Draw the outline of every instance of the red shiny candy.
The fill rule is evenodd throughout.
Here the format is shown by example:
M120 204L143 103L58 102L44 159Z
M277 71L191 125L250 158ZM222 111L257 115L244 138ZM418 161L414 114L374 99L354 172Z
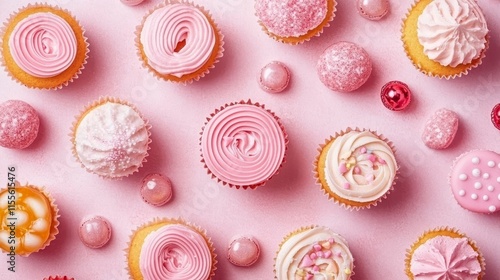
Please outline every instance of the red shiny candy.
M411 101L411 91L407 85L399 81L390 81L383 86L381 90L381 98L383 103L385 107L393 111L399 111L403 110L408 106Z
M500 130L500 103L496 105L495 105L493 109L492 108L491 116L491 120L494 126L499 130Z

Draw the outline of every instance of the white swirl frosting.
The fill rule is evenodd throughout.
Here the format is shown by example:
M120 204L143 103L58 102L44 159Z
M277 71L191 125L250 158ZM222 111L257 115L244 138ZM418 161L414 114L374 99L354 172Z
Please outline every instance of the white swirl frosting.
M473 59L478 58L486 46L486 36L488 32L487 23L481 10L475 0L434 0L426 6L422 14L419 16L417 24L417 32L419 41L424 48L424 52L428 57L444 66L450 66L455 67L458 65L471 63Z
M187 4L180 3L178 4L171 4L156 10L148 16L145 22L140 36L140 40L149 65L158 72L163 75L172 75L178 77L195 72L201 68L209 59L215 46L216 41L214 29L205 15L197 8ZM185 45L179 50L179 44L185 41Z
M124 104L111 102L107 102L92 109L80 120L75 132L75 148L78 157L84 166L90 171L102 176L114 178L127 176L136 171L141 165L147 154L149 139L149 135L145 121L133 107Z
M62 18L52 13L46 12L32 14L19 22L14 29L9 40L9 48L13 59L20 68L27 73L33 76L41 78L48 78L56 76L60 74L70 67L76 57L77 47L77 42L75 34L70 25Z
M331 145L327 153L325 164L325 178L329 189L340 197L353 201L362 202L368 202L375 201L381 197L391 188L396 175L397 165L395 157L391 148L387 143L368 131L352 131L340 136L338 136Z
M280 280L345 280L351 279L353 267L353 257L344 238L337 234L327 227L316 227L295 234L285 241L281 246L276 258L275 268L276 272L276 278Z

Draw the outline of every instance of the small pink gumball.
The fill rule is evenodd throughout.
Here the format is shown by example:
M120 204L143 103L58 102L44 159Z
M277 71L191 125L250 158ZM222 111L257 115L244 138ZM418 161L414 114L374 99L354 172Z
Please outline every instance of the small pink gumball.
M373 21L379 20L385 16L388 13L390 5L388 0L356 0L356 6L359 14L365 18L371 20L375 20Z
M143 0L121 0L121 2L125 4L130 6L134 6L139 4L145 1Z
M79 227L79 236L83 244L91 248L100 248L107 244L111 237L111 227L108 221L104 218L100 216L94 216L84 220Z
M281 92L287 88L290 80L290 72L288 68L282 63L277 61L273 61L261 69L259 77L259 84L262 89L268 92L273 93L277 93Z
M141 195L144 201L152 205L157 206L161 206L167 203L172 197L173 192L172 189L172 185L169 179L157 173L153 173L146 176L142 181L141 191Z
M0 104L0 146L13 149L23 149L31 145L36 138L38 134L40 121L37 113L33 107L23 101L17 100L10 100Z
M241 237L237 237L232 240L227 250L227 259L233 264L237 266L250 266L255 263L258 259L260 255L260 247L257 241L252 237L246 236Z
M345 92L350 92L355 90L362 86L368 79L372 71L372 63L368 54L364 49L353 43L349 42L338 42L326 49L320 57L317 63L317 72L320 79L327 87L334 91Z

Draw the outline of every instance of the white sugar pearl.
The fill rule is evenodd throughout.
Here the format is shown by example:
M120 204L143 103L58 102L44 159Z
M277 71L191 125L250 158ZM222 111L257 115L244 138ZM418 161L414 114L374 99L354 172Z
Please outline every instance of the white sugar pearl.
M475 177L479 177L481 175L481 171L480 170L476 168L477 169L473 169L472 171L472 175Z
M485 179L488 179L490 177L489 173L484 173L482 177Z
M483 198L484 201L486 201L490 198L486 195L484 195Z
M490 185L490 186L487 187L488 191L493 192L494 191L494 187Z
M499 201L500 199L500 193L497 198L498 198Z
M497 182L499 182L500 184L500 177L497 177Z
M496 165L494 161L490 161L486 164L490 167L494 167Z
M491 212L495 212L496 211L496 207L494 205L490 205L492 206L489 206L488 210Z
M483 185L479 182L475 182L474 184L474 188L476 189L480 189L482 186Z
M477 164L481 161L480 160L478 157L473 157L472 159L472 163Z
M458 178L459 178L459 180L463 181L467 180L468 176L465 174L460 174Z
M461 197L465 196L465 190L460 190L458 194L460 195L458 196L463 196Z
M478 195L474 193L471 195L471 199L476 200L478 197Z

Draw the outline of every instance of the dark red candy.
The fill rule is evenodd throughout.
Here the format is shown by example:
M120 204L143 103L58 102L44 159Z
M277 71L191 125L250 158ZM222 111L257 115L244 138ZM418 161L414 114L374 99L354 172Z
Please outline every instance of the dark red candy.
M411 91L407 85L399 81L390 81L383 86L381 90L381 99L385 107L393 111L399 111L403 110L410 104L411 100Z
M500 103L498 104L496 104L492 110L491 115L491 120L493 124L496 128L500 130Z

